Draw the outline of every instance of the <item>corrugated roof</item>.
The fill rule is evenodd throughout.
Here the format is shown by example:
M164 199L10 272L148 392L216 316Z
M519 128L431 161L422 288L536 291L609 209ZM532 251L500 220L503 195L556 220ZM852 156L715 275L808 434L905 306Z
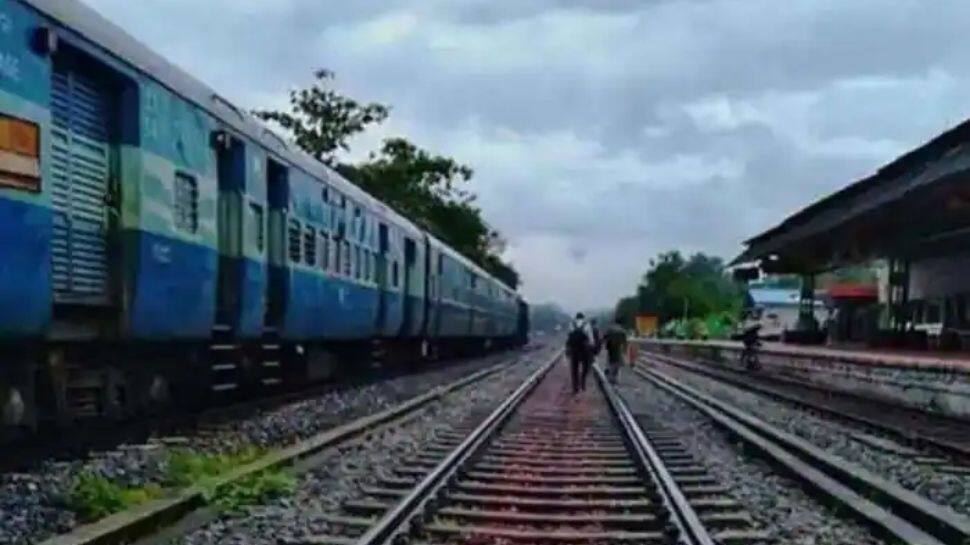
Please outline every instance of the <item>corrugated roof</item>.
M914 188L945 178L955 170L964 167L963 162L950 155L952 151L970 141L970 118L878 169L878 171L818 200L786 218L777 225L745 241L746 250L733 260L731 264L738 264L762 258L776 252L798 240L817 235L903 197ZM941 162L934 168L926 168L935 162Z

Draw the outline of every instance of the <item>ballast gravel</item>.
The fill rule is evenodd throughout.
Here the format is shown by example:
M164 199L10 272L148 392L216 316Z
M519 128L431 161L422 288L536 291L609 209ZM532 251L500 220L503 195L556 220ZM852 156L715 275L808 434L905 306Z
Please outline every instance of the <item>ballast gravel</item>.
M738 407L835 455L859 465L936 503L960 513L970 516L970 474L940 471L938 463L920 463L935 457L933 452L924 452L919 455L897 453L872 446L866 439L875 434L852 423L827 419L791 403L779 401L702 376L665 365L664 372ZM892 445L893 439L879 436L881 440ZM955 467L944 462L944 467Z
M437 386L448 383L497 363L539 359L539 351L526 352L515 351L438 366L423 372L404 375L359 386L330 389L312 397L219 422L204 423L175 437L158 437L138 445L121 446L109 452L94 453L90 458L65 461L40 461L28 472L0 474L0 545L19 545L39 542L54 535L67 532L81 524L68 503L70 491L80 474L97 474L128 486L139 486L164 480L168 455L176 448L210 453L233 452L245 446L266 449L288 445L357 418L376 413Z
M365 497L360 487L376 483L381 474L388 475L408 457L418 454L442 433L472 427L482 420L540 364L548 360L548 356L530 358L502 373L486 379L472 387L455 392L429 405L418 417L398 426L384 430L344 448L336 448L323 453L314 468L299 476L298 488L292 496L279 499L266 505L249 508L243 516L223 516L177 540L186 545L220 545L284 543L288 541L327 534L331 529L326 515L338 515L344 502Z
M634 414L650 414L652 418L678 433L678 438L698 462L706 467L712 476L729 489L732 496L745 507L761 529L769 533L771 543L799 545L863 545L884 543L854 521L843 519L804 492L798 483L779 474L763 461L745 454L741 446L713 424L708 417L627 370L620 377L619 391Z

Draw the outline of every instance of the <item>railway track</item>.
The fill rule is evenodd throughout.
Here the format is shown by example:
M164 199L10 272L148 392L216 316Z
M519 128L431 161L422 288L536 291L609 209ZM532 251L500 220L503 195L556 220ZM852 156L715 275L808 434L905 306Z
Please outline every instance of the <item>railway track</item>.
M365 498L345 503L342 513L329 519L331 524L326 534L304 536L287 543L291 545L334 545L396 543L681 543L685 544L762 543L765 535L753 528L750 517L684 451L674 435L654 422L643 428L597 369L595 385L579 395L571 394L567 365L552 362L538 370L496 409L476 425L445 435L418 455L393 469L377 486L364 488Z
M43 542L46 545L108 545L133 542L144 543L166 542L183 535L218 517L218 510L206 509L208 495L272 468L293 467L296 472L308 471L331 451L369 442L387 431L403 426L417 419L426 407L460 390L469 388L493 376L498 380L506 373L517 374L515 362L519 358L507 358L500 362L449 383L428 389L421 394L377 412L322 431L294 444L273 450L252 462L204 484L173 491L162 498L146 502L91 523L76 527L68 533L57 535ZM554 352L544 349L527 357L546 361Z
M156 436L180 436L188 434L212 432L244 418L306 400L355 389L404 376L410 373L405 368L394 370L369 370L336 382L315 383L299 388L293 388L248 399L214 402L194 410L187 408L174 408L169 412L161 415L136 417L121 421L101 421L81 422L66 429L47 429L35 436L0 441L0 474L28 470L40 461L83 459L94 453L109 452L122 445L141 444ZM494 360L494 365L503 365L523 352L515 351L509 354L485 357L481 361ZM446 368L450 365L462 365L461 360L427 364L421 369L422 373Z
M965 421L880 401L835 391L785 378L754 374L722 366L702 365L665 355L650 353L650 357L671 366L715 379L722 382L831 417L848 421L887 435L906 446L881 444L877 437L868 441L876 448L899 450L899 454L920 457L920 465L939 471L957 473L970 473L970 425ZM921 450L935 451L932 455L920 454Z
M958 544L970 542L970 518L960 515L861 467L828 453L807 441L782 430L741 409L680 381L655 366L639 366L634 370L638 376L709 417L714 423L815 492L818 496L867 525L879 536L892 542L934 545L947 543ZM655 357L649 353L644 359Z

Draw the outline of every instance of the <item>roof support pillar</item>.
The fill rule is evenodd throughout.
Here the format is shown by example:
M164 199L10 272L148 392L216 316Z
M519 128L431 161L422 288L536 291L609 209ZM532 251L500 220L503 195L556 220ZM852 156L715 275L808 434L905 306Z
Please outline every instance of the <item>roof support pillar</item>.
M812 273L802 275L799 305L799 313L797 326L797 330L802 331L817 331L819 326L814 314L815 306L815 277Z
M888 289L888 300L890 324L890 328L895 331L905 331L907 321L906 310L909 298L909 280L910 264L908 260L899 258L893 258L889 260Z

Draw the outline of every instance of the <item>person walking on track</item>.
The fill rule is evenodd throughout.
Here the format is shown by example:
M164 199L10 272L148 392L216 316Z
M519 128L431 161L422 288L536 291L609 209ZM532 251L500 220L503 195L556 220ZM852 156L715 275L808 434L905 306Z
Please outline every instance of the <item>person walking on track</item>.
M620 318L616 318L615 322L609 327L604 335L604 341L607 353L607 365L606 374L608 379L611 384L616 385L620 368L623 364L624 356L627 351L628 340L626 330L622 327Z
M566 343L566 349L570 362L573 394L585 390L585 383L592 357L592 335L583 313L577 313L575 320L571 324Z

